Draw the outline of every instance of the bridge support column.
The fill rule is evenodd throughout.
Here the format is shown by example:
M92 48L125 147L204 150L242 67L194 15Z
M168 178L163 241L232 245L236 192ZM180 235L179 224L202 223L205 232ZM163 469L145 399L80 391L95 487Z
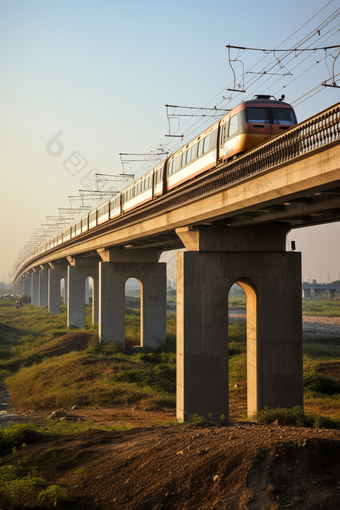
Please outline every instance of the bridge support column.
M177 265L177 419L184 420L187 415L196 414L208 417L212 412L214 420L219 420L222 414L228 419L229 405L228 384L228 291L234 283L239 283L245 291L247 299L247 398L248 415L267 406L274 407L290 407L303 405L302 348L301 262L300 252L284 252L287 227L280 224L246 228L200 227L196 230L178 229L177 232L189 252L178 252Z
M67 323L68 327L73 326L80 328L85 328L85 280L90 276L93 280L92 313L92 323L94 324L98 323L98 266L100 259L99 257L67 257L70 264L68 268L68 277L67 284L68 290Z
M23 294L31 296L31 274L29 273L27 273L24 278L23 283Z
M50 268L48 271L48 311L56 314L60 314L60 282L63 277L66 281L67 275L67 270L68 264L65 260L60 262L49 263Z
M49 266L47 265L40 265L41 268L39 272L39 293L38 302L39 306L43 307L48 306L48 272Z
M39 270L35 268L34 268L31 274L31 304L37 306L39 305Z
M304 298L309 299L310 297L311 289L304 289Z
M148 249L132 250L117 248L108 250L97 250L103 260L99 265L99 337L101 342L112 341L121 342L125 348L125 283L130 278L136 278L141 284L141 348L156 348L165 343L166 339L166 264L158 262L160 251L155 249Z
M336 289L329 289L330 297L332 299L336 298L335 297Z
M321 297L321 289L314 289L314 297L317 298Z

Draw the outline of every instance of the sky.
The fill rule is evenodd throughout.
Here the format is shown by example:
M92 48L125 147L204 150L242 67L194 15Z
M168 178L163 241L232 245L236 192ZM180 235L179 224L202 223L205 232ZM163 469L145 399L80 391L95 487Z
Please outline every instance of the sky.
M235 2L226 0L155 1L61 0L57 3L38 0L0 0L0 125L1 225L0 281L10 281L13 264L19 251L42 224L52 223L62 208L70 208L69 196L79 196L79 189L93 189L95 173L118 176L123 170L118 153L149 153L158 149L171 152L206 128L214 118L182 117L170 120L171 133L184 134L185 139L165 137L169 130L165 105L230 108L258 93L272 94L277 98L283 95L294 106L299 122L340 101L340 88L317 87L316 94L307 93L333 75L340 72L340 58L335 60L335 51L325 59L325 51L298 53L284 59L281 52L232 51L233 65L237 76L236 87L244 87L246 93L229 92L226 88L234 88L232 71L228 61L227 44L261 49L321 47L339 44L340 10L337 0L328 1L310 0L306 9L306 0L287 0L283 3L267 0ZM289 235L302 255L303 279L314 278L320 281L340 279L340 225L334 224L295 230ZM124 172L140 175L148 168L145 163L124 164ZM107 181L101 180L98 185L107 189L123 185L122 179L117 183L107 176ZM75 209L82 201L71 198L71 204ZM173 254L168 254L164 259L173 260ZM185 114L193 110L176 110Z

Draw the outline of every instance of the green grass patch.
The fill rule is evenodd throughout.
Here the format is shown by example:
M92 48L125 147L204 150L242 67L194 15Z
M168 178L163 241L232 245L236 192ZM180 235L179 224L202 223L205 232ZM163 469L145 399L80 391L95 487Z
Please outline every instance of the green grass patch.
M315 344L311 344L303 343L304 362L316 360L340 360L340 349Z
M304 412L301 407L296 407L288 409L284 408L271 409L267 407L262 410L257 412L249 419L261 424L270 424L275 422L279 425L284 426L306 427L323 428L340 429L340 420L339 420Z
M325 395L329 395L340 394L340 383L333 379L328 377L324 377L315 370L304 372L303 377L304 386L304 390L317 393L321 393Z
M333 300L329 300L323 299L318 300L302 299L302 307L303 315L321 316L330 317L340 317L340 299Z

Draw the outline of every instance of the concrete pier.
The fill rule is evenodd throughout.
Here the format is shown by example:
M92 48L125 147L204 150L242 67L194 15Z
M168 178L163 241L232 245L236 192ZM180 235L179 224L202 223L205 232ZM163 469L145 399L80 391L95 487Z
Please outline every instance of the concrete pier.
M93 283L92 310L92 323L94 324L98 323L98 265L101 259L98 257L82 257L68 257L69 264L67 281L68 295L67 318L67 325L81 328L85 328L85 282L88 277L92 277Z
M57 261L58 262L49 263L50 268L48 271L48 311L56 314L60 314L60 282L62 278L67 279L67 270L68 264L67 260Z
M285 252L286 234L290 226L272 224L264 226L239 228L202 226L194 230L186 228L176 230L189 252L178 252L177 268L177 419L184 420L190 413L207 417L212 414L214 420L219 420L222 414L228 419L229 412L228 351L228 293L233 283L237 283L245 290L247 301L247 403L248 415L266 406L275 407L290 407L303 405L302 348L301 258L298 252Z
M46 263L46 265L42 265L40 266L39 277L39 286L38 305L41 306L48 306L48 273L49 267Z
M31 273L31 304L34 305L38 306L39 304L39 269L35 268L34 267Z
M97 250L103 261L99 265L99 335L101 342L110 341L121 342L125 347L125 283L130 278L135 278L141 283L141 348L157 348L166 341L166 263L158 263L160 252L156 249L148 249L132 250L117 248L108 250Z
M31 274L29 271L25 276L23 282L23 294L31 296Z

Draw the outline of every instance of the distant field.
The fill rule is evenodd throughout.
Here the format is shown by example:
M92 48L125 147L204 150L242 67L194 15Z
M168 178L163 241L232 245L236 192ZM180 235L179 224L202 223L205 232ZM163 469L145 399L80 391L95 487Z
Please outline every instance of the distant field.
M330 317L340 317L340 299L330 300L315 300L303 299L302 305L303 315L321 316Z

